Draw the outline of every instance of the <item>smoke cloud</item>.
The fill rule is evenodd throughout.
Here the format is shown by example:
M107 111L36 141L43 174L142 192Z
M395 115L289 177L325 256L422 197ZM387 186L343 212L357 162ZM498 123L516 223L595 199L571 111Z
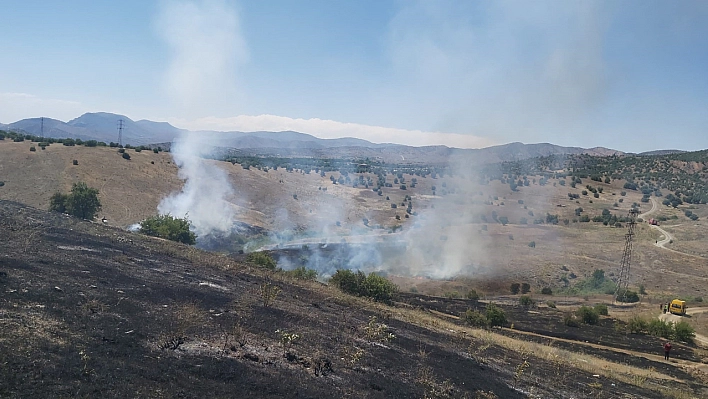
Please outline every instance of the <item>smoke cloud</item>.
M179 169L179 177L186 181L182 190L163 199L158 206L158 211L162 214L168 213L176 217L187 216L192 224L194 231L200 238L215 232L226 233L230 231L234 224L236 214L233 202L234 190L229 181L227 173L214 162L206 159L211 154L211 147L205 146L203 138L193 133L185 133L174 142L171 151L174 160Z
M166 1L161 4L160 12L155 25L159 34L169 46L171 53L170 63L166 74L165 86L172 99L182 106L182 111L188 115L195 115L201 113L210 113L225 106L233 107L237 94L237 67L247 61L249 57L246 42L241 33L238 12L222 0L206 0L204 1Z
M199 1L162 1L155 27L172 51L172 56L166 75L166 87L173 99L181 104L185 113L199 112L202 107L215 108L232 98L236 90L235 67L247 60L248 51L240 30L238 12L223 1L217 0ZM182 190L162 200L158 207L160 213L169 213L177 217L187 216L192 223L195 233L201 237L214 233L225 233L232 230L235 220L234 190L230 184L227 174L212 161L207 160L213 149L205 138L195 133L185 133L173 143L171 150L175 162L179 168L179 177L186 181Z

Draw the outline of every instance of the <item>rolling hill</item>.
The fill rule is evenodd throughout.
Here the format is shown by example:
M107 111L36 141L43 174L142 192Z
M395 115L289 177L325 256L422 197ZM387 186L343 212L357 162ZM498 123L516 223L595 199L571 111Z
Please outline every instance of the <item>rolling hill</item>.
M439 146L416 147L396 144L377 144L354 138L320 139L308 134L290 131L278 132L226 132L204 131L192 132L177 128L167 123L144 120L133 121L126 116L108 113L87 113L66 123L44 117L44 135L48 137L88 140L92 139L105 142L118 142L118 120L124 120L123 143L134 145L160 144L164 148L169 148L169 143L182 134L198 135L212 146L237 149L243 154L295 157L374 159L389 163L404 161L421 164L439 164L459 162L490 163L508 160L520 160L549 155L584 154L603 156L623 154L618 151L600 147L588 149L576 147L564 147L546 143L533 144L513 143L479 149L462 149ZM41 118L31 118L12 123L6 126L5 130L20 131L39 136L42 132Z

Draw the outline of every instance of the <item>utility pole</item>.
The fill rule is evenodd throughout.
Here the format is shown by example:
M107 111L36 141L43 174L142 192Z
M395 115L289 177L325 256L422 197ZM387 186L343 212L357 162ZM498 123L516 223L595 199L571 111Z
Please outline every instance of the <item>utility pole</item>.
M119 139L119 146L123 147L122 146L122 133L124 126L124 121L123 119L119 119L118 123Z

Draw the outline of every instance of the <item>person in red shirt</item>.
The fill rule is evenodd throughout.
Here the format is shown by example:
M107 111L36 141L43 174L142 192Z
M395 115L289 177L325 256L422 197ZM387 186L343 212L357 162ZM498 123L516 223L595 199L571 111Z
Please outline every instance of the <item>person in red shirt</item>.
M667 341L664 345L663 347L664 347L665 360L669 361L670 350L671 352L672 347L671 343Z

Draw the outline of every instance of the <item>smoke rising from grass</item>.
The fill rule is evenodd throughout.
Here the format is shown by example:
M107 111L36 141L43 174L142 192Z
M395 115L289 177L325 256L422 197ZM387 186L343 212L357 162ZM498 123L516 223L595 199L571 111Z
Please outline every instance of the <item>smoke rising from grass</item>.
M235 219L235 211L233 201L234 190L230 184L227 173L223 170L213 161L206 159L211 153L211 147L206 146L203 139L194 133L185 133L172 144L171 152L174 160L179 169L179 177L185 181L182 190L163 199L158 206L158 211L162 214L168 213L176 217L182 217L186 215L193 225L194 231L200 238L215 232L226 233L232 229Z
M162 1L155 25L158 33L165 41L171 50L171 57L166 75L166 87L172 99L181 104L186 114L210 111L230 102L236 90L235 67L248 59L248 51L240 30L238 12L222 0L205 0L201 1ZM202 238L212 233L225 233L232 230L235 220L235 212L233 202L234 190L231 186L227 174L212 161L207 160L214 148L202 134L185 132L173 142L171 150L174 161L179 168L179 176L186 182L181 191L163 199L157 208L160 213L169 213L176 217L186 217L191 221L195 233Z

